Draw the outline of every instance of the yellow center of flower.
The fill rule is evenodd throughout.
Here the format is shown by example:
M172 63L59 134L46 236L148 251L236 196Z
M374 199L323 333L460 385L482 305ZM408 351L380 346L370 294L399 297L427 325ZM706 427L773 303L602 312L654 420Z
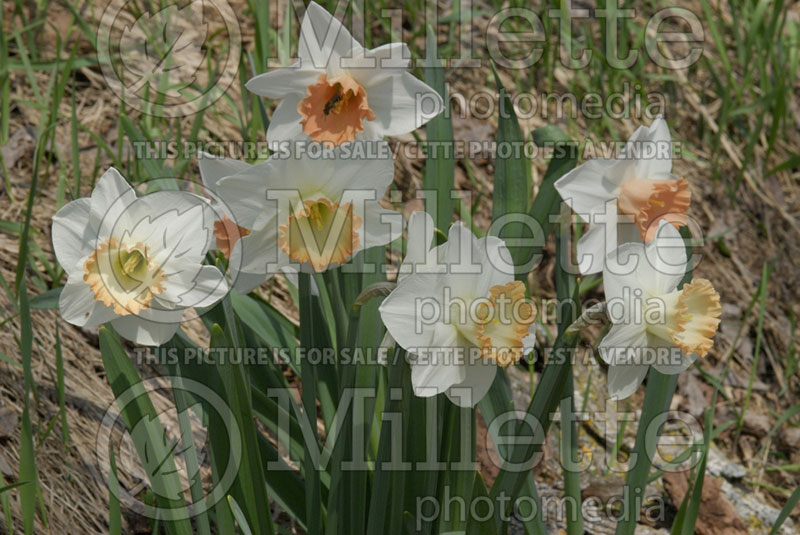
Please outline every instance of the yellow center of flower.
M214 222L214 235L216 238L217 249L222 252L225 258L229 259L234 246L239 239L250 234L250 230L243 227L239 226L232 220L223 214L221 218Z
M523 340L528 334L529 329L535 318L535 310L525 295L525 287L521 281L515 281L502 285L497 285L490 288L490 296L487 303L481 303L477 310L477 321L475 326L474 341L481 350L481 357L492 360L502 367L506 367L518 361L522 357L523 347Z
M618 206L621 213L633 216L635 223L639 229L643 241L648 242L654 238L658 227L658 221L664 219L677 227L684 226L688 223L688 218L685 213L689 207L691 198L691 193L686 179L670 180L655 180L636 178L623 183L618 200Z
M302 210L290 216L285 224L280 226L278 243L281 248L292 260L302 263L309 262L315 271L322 271L332 264L342 264L348 260L359 245L359 237L356 231L361 227L362 219L353 213L352 203L333 203L327 199L321 198L316 200L305 202Z
M131 246L120 244L116 238L111 238L98 246L85 261L83 279L90 287L94 295L94 299L101 302L105 305L113 307L115 314L122 316L136 314L149 307L153 296L161 293L164 289L163 283L168 279L160 267L155 265L149 255L148 248L141 243L137 243Z
M687 355L695 353L700 357L705 357L713 344L713 340L719 324L722 310L719 295L707 279L694 279L680 290L661 296L664 314L646 314L649 332L671 342Z
M365 120L371 121L377 118L369 107L365 90L351 76L344 74L328 79L326 74L321 74L316 83L307 87L307 96L299 102L297 109L302 118L301 122L304 133L316 142L326 142L338 145L355 139L357 133L364 130L363 124Z

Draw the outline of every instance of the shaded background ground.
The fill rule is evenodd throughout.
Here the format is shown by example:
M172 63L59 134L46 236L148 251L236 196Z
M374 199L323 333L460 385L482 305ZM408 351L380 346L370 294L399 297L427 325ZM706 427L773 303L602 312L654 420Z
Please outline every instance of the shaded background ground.
M691 69L666 71L643 59L625 72L613 71L597 60L581 71L563 67L552 47L535 67L523 70L500 69L500 78L509 91L581 95L595 91L603 98L632 84L624 99L656 92L665 97L665 114L683 154L675 162L673 172L690 180L693 198L691 213L705 230L704 257L695 273L711 280L725 303L721 328L710 356L681 377L673 406L699 417L711 401L714 382L722 382L715 423L735 422L715 440L721 466L736 465L706 477L754 495L758 504L779 508L800 481L800 385L797 341L800 241L800 129L800 83L797 78L799 4L789 2L778 13L781 26L770 27L771 10L760 20L747 19L748 10L732 12L728 3L682 3L704 21L703 56ZM2 149L4 179L0 187L0 271L4 282L0 302L0 468L6 483L17 481L23 390L20 348L21 327L13 283L18 263L20 234L35 170L38 165L38 186L32 213L31 257L26 272L29 294L36 295L63 282L50 245L50 218L65 201L87 195L96 176L110 164L124 164L123 174L137 181L144 167L132 161L130 132L124 131L120 117L124 113L151 139L175 139L175 131L195 132L197 141L239 140L244 136L237 114L255 114L258 109L235 82L227 95L199 118L149 119L123 105L103 78L90 37L104 6L84 2L3 2L3 35L8 59L0 73L6 91L0 112L9 125ZM46 517L38 516L36 533L104 533L107 528L108 490L97 472L95 441L102 416L113 402L97 347L96 330L76 328L63 322L54 310L33 311L33 373L39 397L32 410L36 459ZM542 113L520 121L525 134L544 124L557 124L577 141L625 140L648 116L595 120L553 104L546 119ZM486 229L491 216L493 157L489 155L457 163L456 186L474 201L474 225ZM424 154L411 152L397 158L395 184L407 201L405 212L419 207L413 195L422 185ZM469 97L482 90L496 97L497 90L487 62L479 69L451 67L446 75L452 91ZM476 118L476 109L461 109L454 100L453 125L455 140L482 141L493 138L497 117ZM576 385L591 407L601 406L606 394L603 369L588 354ZM743 524L720 527L711 520L697 526L699 534L756 532L768 523L754 507L751 515L730 495L726 495ZM507 5L475 2L474 49L485 50L490 14ZM620 478L599 472L585 474L584 497L621 489ZM550 250L535 274L538 299L554 298L552 283L553 258ZM244 1L230 1L240 20L244 51L253 51L253 20ZM403 37L419 55L425 40L410 8L405 13ZM551 448L537 478L557 493L560 474ZM635 44L649 15L667 4L651 3L624 27ZM577 41L597 51L603 34L599 24L585 24L577 33ZM61 418L56 357L59 340L63 357L64 411L70 434L66 442ZM261 290L291 315L293 309L279 280ZM682 498L680 481L668 481L653 490L674 503ZM169 161L165 165L177 165L184 178L198 180L195 161ZM532 160L534 194L546 167L546 158L540 155ZM20 530L18 494L12 490L6 497L15 528ZM389 41L384 25L370 21L373 46ZM604 446L587 423L581 430L588 449ZM513 375L521 400L527 395L527 369ZM450 24L438 26L440 47L453 46ZM147 522L128 514L129 532L148 532ZM284 21L286 5L271 5L272 21ZM53 139L34 155L37 138L52 130ZM724 505L712 495L703 510L710 515ZM586 345L596 344L602 328L598 327L585 338ZM641 403L642 389L627 404L634 411ZM748 405L738 434L738 418L746 398ZM680 54L684 43L668 46L668 53ZM635 429L629 427L621 444L630 443ZM249 77L249 63L241 62L242 79ZM440 17L452 13L452 6L440 5ZM263 128L244 131L263 140ZM585 297L602 297L601 288L594 288ZM74 190L76 176L82 177L80 194ZM601 534L606 525L586 527ZM411 135L391 142L413 142ZM158 371L144 368L143 375L152 376ZM0 532L9 528L0 520Z

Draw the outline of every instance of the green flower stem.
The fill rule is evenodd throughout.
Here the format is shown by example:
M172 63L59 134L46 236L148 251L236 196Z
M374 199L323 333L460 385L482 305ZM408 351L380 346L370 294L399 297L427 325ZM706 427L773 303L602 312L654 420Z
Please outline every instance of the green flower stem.
M626 484L624 490L624 508L616 530L616 535L633 535L639 518L650 469L657 445L661 427L666 419L670 401L676 389L678 374L670 375L663 374L651 367L649 372L644 404L638 429L635 446L630 459L630 466L626 479Z

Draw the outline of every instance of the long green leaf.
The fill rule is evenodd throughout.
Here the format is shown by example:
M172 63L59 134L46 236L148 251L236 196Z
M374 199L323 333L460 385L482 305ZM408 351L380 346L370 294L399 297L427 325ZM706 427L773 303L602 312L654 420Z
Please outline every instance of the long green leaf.
M628 470L625 484L628 495L624 508L624 513L617 524L616 535L633 535L638 521L651 466L656 450L659 436L659 432L653 432L653 425L658 430L666 419L670 401L676 389L678 375L666 375L651 367L648 375L645 399L637 432L635 446L631 456L631 465Z
M306 514L307 530L310 535L320 535L322 531L322 512L320 482L320 475L314 461L315 456L310 447L317 448L317 429L316 420L317 416L316 399L316 373L314 367L307 361L301 363L302 401L304 412L304 416L309 422L315 444L308 444L308 440L304 441L305 451L303 467L306 489ZM301 344L304 349L308 350L314 347L314 314L310 275L300 272L300 329Z
M109 453L110 456L109 481L108 479L109 491L109 535L121 535L122 531L122 521L119 497L119 482L117 473L116 460L113 449Z
M499 113L496 141L497 145L492 203L492 221L494 234L504 239L514 261L514 265L519 267L517 278L524 279L530 270L530 246L525 246L533 237L530 227L524 222L529 208L531 192L531 176L530 163L525 155L524 146L524 138L510 96L502 83L494 65L492 65L495 80L499 93L498 107ZM521 269L524 265L529 269Z
M433 219L435 227L446 231L453 217L453 201L450 196L454 186L455 168L452 124L448 107L449 103L445 81L445 71L436 54L437 47L435 30L429 26L427 32L426 51L427 55L424 79L443 99L445 104L445 111L428 122L426 126L427 145L425 170L423 177L423 183L426 190L436 191L435 203L430 200L426 200L426 210Z
M233 494L245 513L250 527L257 533L269 534L274 532L269 510L267 493L265 483L265 473L261 461L250 395L250 387L241 364L226 359L224 364L217 365L225 393L225 398L229 405L241 434L242 442L242 455L239 461L238 472ZM218 325L214 325L211 330L211 348L228 352L237 347ZM229 331L235 331L237 327L229 325Z
M466 530L466 535L497 535L496 526L490 517L482 521L478 520L474 515L469 515ZM475 473L473 490L472 492L473 500L488 498L487 488L479 471Z
M184 535L191 535L193 531L190 523L185 516L186 506L182 496L182 490L171 448L164 442L164 430L159 423L157 414L131 360L125 352L117 336L106 327L101 327L99 334L100 348L108 381L120 407L121 415L135 446L141 462L146 471L159 508L159 516L166 519L165 525L169 533Z

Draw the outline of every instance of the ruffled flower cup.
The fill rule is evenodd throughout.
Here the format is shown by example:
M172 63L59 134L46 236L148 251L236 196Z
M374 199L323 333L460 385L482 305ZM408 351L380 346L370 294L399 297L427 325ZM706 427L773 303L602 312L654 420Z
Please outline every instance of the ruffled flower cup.
M314 1L307 6L301 27L298 54L299 60L296 64L256 76L247 83L247 88L258 95L281 100L271 119L267 134L268 143L275 150L286 150L281 142L302 140L339 145L356 140L380 140L385 137L410 133L443 111L444 103L438 93L406 71L411 55L405 43L392 43L370 50L363 48L340 22Z
M424 397L445 393L458 406L474 406L487 392L493 381L498 366L505 367L516 363L528 349L529 331L535 319L535 309L526 297L523 283L514 279L509 253L502 240L495 237L477 238L459 222L450 227L447 243L434 248L429 247L434 228L430 217L412 215L409 225L409 252L402 265L398 285L380 306L381 317L392 338L410 354L411 378L415 394Z
M668 221L678 228L688 223L687 211L690 205L691 196L688 180L672 176L672 160L671 137L666 121L659 116L649 127L640 126L628 141L619 159L593 159L576 168L555 182L555 188L581 219L589 223L589 230L580 238L577 248L580 272L584 274L602 272L604 259L618 244L633 241L652 242L660 221Z
M707 279L694 279L679 288L688 264L684 241L672 224L662 221L649 244L627 243L609 256L603 275L608 314L612 322L611 329L598 346L599 354L609 366L608 387L610 396L622 399L632 395L647 373L650 366L667 375L682 372L698 358L705 357L710 349L720 321L721 310L720 297Z

